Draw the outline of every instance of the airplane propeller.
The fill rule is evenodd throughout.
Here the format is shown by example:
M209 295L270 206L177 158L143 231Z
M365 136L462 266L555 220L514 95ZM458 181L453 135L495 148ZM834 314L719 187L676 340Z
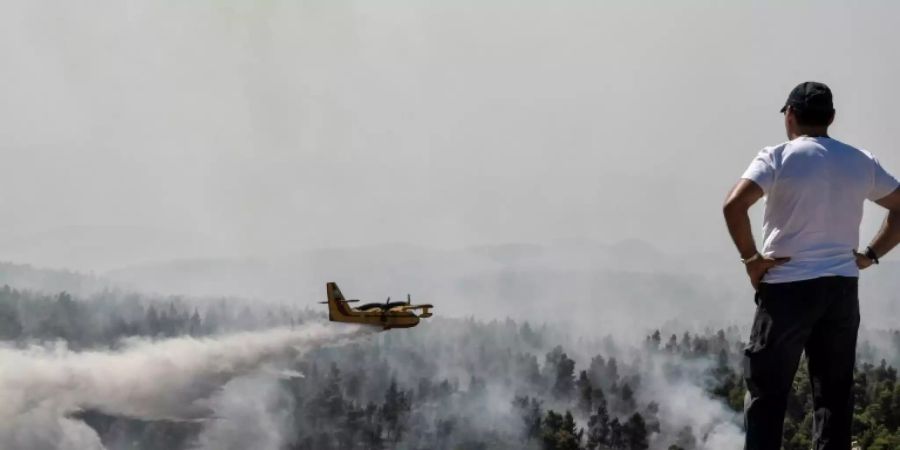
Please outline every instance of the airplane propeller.
M391 297L389 296L388 296L385 302L385 306L386 307L382 308L381 315L381 321L385 323L387 322L387 314L390 308L390 301Z

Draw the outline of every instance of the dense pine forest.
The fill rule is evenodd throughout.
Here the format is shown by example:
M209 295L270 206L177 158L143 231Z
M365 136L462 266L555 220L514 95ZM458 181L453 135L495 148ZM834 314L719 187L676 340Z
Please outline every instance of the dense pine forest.
M108 449L197 449L209 440L208 428L235 426L233 448L241 448L241 436L252 437L260 447L301 450L400 449L472 450L486 449L607 450L665 449L674 450L738 448L742 436L741 412L745 389L741 375L742 333L736 328L695 332L656 329L640 342L624 342L608 335L590 339L570 334L565 327L508 320L436 319L414 329L380 333L340 345L324 346L286 363L282 375L250 377L224 387L223 393L238 392L240 401L256 405L256 422L232 423L213 417L205 421L155 420L119 416L89 407L70 413L94 428ZM0 287L0 338L5 346L21 348L64 340L72 350L100 349L116 351L123 341L136 338L157 340L180 336L211 338L230 332L294 326L323 319L317 310L257 305L238 299L191 299L153 296L108 290L85 296L43 293ZM900 448L900 389L895 368L900 331L864 335L856 374L854 431L859 449L887 450ZM796 378L789 402L784 449L809 450L812 420L810 387L804 362ZM257 441L263 432L269 440L264 444Z

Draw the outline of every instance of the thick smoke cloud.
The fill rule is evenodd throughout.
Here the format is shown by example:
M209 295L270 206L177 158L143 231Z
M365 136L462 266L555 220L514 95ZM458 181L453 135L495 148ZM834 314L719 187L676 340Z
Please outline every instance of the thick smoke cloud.
M270 373L255 373L247 376L236 378L225 385L220 394L210 400L210 406L215 412L216 419L206 425L197 440L196 450L239 450L252 448L260 450L278 450L283 448L284 438L291 430L289 409L283 404L292 402L292 398L284 393L278 383L278 377Z
M707 359L691 362L666 356L652 356L649 365L644 367L644 379L646 384L642 391L644 403L655 401L659 406L659 419L669 428L663 431L673 436L684 427L689 427L698 433L700 440L700 448L707 450L732 449L742 448L744 441L744 433L738 425L739 417L722 402L711 397L704 387L707 370L715 363ZM676 378L666 373L665 367L675 367L682 373ZM661 444L667 441L657 440ZM658 448L667 448L666 444Z
M229 396L220 396L210 403L209 397L231 379L254 372L263 363L280 357L295 356L318 346L335 343L371 332L355 327L329 327L319 324L306 324L295 329L275 329L266 331L238 333L217 338L199 339L186 337L160 341L132 340L122 350L114 352L99 351L71 352L64 344L48 347L35 347L23 350L8 347L0 348L0 396L4 401L0 406L0 442L11 449L103 449L98 436L87 425L66 416L81 409L92 409L111 414L147 419L201 420L220 410L230 411ZM216 436L227 432L221 422L229 420L226 413L204 438L212 443ZM234 381L233 392L240 392L253 378ZM244 415L253 409L241 409ZM253 389L260 393L255 383Z

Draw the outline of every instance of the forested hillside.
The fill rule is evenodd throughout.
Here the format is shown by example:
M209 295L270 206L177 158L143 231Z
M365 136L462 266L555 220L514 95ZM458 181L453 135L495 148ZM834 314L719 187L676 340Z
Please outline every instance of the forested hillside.
M564 327L523 322L436 318L414 329L381 333L346 345L326 346L287 363L280 375L247 379L243 398L262 402L256 413L275 426L266 432L278 435L278 447L297 450L358 449L545 449L549 450L644 449L676 450L738 448L742 434L740 413L745 389L740 373L743 339L737 328L699 332L654 331L642 342L621 342L609 335L590 338L570 335ZM22 347L64 339L72 349L116 349L125 338L163 339L187 334L199 339L233 331L296 325L304 321L321 320L320 312L282 307L259 307L237 299L193 299L149 296L109 290L87 297L22 291L6 286L0 288L0 336L6 346ZM878 346L863 342L857 371L855 433L860 448L868 450L900 449L900 389L895 368L886 361L900 346L900 331L878 333ZM89 408L74 413L97 431L108 449L190 449L208 437L205 430L227 425L216 417L203 421L152 421L112 415ZM789 450L805 450L810 447L811 399L806 369L803 363L790 398L784 447Z

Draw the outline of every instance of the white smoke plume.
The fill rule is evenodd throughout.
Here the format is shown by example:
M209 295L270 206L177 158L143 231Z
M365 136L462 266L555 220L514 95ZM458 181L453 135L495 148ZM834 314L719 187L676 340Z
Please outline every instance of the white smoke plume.
M680 381L675 384L665 383L658 377L650 377L647 390L653 401L657 401L660 407L659 415L670 428L670 437L682 427L689 426L696 434L699 449L706 450L737 449L742 447L744 442L744 433L737 424L738 415L731 411L720 401L711 398L703 388L687 380ZM670 441L657 442L660 449L668 448Z
M211 396L224 385L236 377L255 373L262 364L281 357L296 356L318 346L341 343L374 331L354 326L338 327L312 323L292 329L284 328L255 332L247 332L202 339L186 337L158 341L129 340L121 350L73 352L63 342L52 346L37 346L24 350L0 346L0 441L3 449L26 449L33 450L104 449L97 434L83 422L67 417L70 413L83 409L95 409L111 415L121 415L150 420L164 419L187 420L209 418L218 405L209 402Z
M285 438L291 428L290 408L280 407L285 403L293 405L293 397L285 394L277 382L279 377L269 373L256 373L233 379L223 387L221 393L211 399L211 405L217 418L205 425L196 442L194 450L242 450L251 448L261 450L278 450L283 448Z
M676 433L684 427L690 427L697 441L697 449L704 450L738 449L744 446L744 431L739 427L740 415L731 410L720 399L712 398L705 387L715 382L709 377L710 370L717 362L707 358L688 360L682 357L664 354L654 354L644 360L642 369L643 383L640 393L643 403L656 402L659 407L659 416L667 429L661 437L665 440L658 440L651 444L651 449L667 449ZM628 352L635 355L639 350L633 349ZM619 359L624 359L626 354L619 354Z

